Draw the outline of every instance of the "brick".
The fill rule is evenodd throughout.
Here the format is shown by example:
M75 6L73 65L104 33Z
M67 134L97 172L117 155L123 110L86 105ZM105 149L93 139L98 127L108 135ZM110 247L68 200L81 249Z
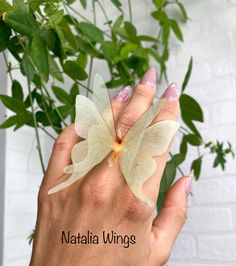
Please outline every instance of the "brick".
M198 256L196 257L203 259L207 259L225 261L235 260L236 263L236 235L227 236L225 235L223 236L208 236L198 237Z
M9 194L9 206L8 213L15 214L33 214L36 212L37 208L37 194L35 193L15 193L17 192Z
M10 169L13 170L25 172L27 169L27 164L29 159L29 155L27 153L21 152L11 151L7 150L6 155L6 168L10 170Z
M228 231L232 230L233 226L231 209L227 208L190 208L188 212L188 218L183 230L186 232L211 232ZM201 218L204 217L204 219Z
M6 191L12 192L13 191L23 191L27 189L29 180L28 177L28 173L26 172L19 172L8 170L6 172L5 179L6 187Z
M171 259L190 259L195 257L196 251L196 246L195 242L193 238L188 236L179 236L176 241L174 248L172 252Z
M235 202L236 200L236 187L235 178L233 177L222 177L224 178L210 179L205 180L202 178L194 188L194 201L198 204L215 204L220 203Z
M27 236L23 237L16 237L8 239L5 241L4 256L5 258L8 262L16 260L26 260L26 258L29 259L31 252L31 248L32 248L28 243L26 239Z
M19 213L21 214L6 214L5 219L5 236L6 238L17 237L21 236L25 238L29 235L35 227L35 225L36 215L28 214L23 214Z

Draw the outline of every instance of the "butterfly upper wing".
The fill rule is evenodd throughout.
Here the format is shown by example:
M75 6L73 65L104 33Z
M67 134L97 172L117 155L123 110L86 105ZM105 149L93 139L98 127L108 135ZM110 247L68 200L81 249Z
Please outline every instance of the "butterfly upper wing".
M158 102L153 104L135 123L129 130L125 136L122 142L124 148L121 153L120 160L120 162L121 170L125 177L126 181L127 181L132 164L136 156L140 146L143 136L145 132L145 128L151 123L154 118L164 105L165 101L164 99Z
M102 117L100 113L97 109L94 103L88 98L82 95L77 95L76 100L76 109L75 126L75 130L77 134L81 137L85 139L87 139L88 135L88 131L92 125L96 124L104 124L103 118Z
M64 172L72 174L67 180L61 183L50 190L49 190L48 194L51 194L61 190L69 186L88 173L92 168L103 160L112 150L113 138L110 134L109 130L103 126L98 124L91 127L88 132L88 139L82 144L84 149L87 148L87 154L84 153L85 158L81 161L82 157L78 157L77 155L73 155L73 159L78 160L78 162L71 165L65 167ZM75 149L79 151L80 146L78 145Z
M110 98L105 84L101 76L97 74L96 74L94 78L93 91L92 100L95 105L103 118L106 125L109 130L111 135L115 137L116 134L115 129L113 111L111 105Z
M142 150L148 152L151 156L155 156L163 154L168 148L169 145L171 140L178 129L180 124L176 121L172 120L165 120L159 122L152 125L146 129L141 143Z

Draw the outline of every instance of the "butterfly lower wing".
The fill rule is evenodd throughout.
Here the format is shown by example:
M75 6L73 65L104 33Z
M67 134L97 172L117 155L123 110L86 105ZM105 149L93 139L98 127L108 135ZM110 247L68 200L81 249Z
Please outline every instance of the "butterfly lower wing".
M131 166L136 156L141 144L145 130L159 112L164 105L166 100L162 99L152 105L135 123L129 130L125 136L122 142L122 144L124 147L123 155L123 159L120 164L121 165L121 169L124 175L129 173L130 171Z
M50 190L49 189L48 195L59 191L69 186L85 175L95 166L103 160L112 150L113 138L110 134L109 130L105 127L101 125L94 125L89 129L87 143L84 143L84 145L87 145L87 154L85 158L77 163L64 167L64 172L72 174L67 180L61 183Z
M153 159L151 155L144 151L144 150L140 149L138 152L129 172L125 172L124 176L126 180L126 181L134 195L144 203L150 206L150 207L154 207L155 203L151 200L145 196L142 190L143 183L153 174L156 168L156 163ZM125 157L123 153L123 158L121 158L123 161L126 160L126 155Z

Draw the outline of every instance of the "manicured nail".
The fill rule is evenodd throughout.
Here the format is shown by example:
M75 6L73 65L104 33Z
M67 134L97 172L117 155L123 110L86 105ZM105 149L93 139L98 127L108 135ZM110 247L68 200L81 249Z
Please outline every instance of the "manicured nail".
M162 98L165 98L169 100L170 101L177 101L179 97L179 92L177 88L177 85L175 83L171 83L167 88L162 96Z
M151 87L155 87L156 85L156 69L153 67L151 67L144 75L141 80L140 83L141 84Z
M185 186L185 191L187 195L189 195L192 189L192 184L194 176L194 172L192 169L188 177L187 178Z
M126 103L130 97L132 93L132 88L129 86L127 86L125 87L119 91L117 95L115 97L116 100L120 102Z

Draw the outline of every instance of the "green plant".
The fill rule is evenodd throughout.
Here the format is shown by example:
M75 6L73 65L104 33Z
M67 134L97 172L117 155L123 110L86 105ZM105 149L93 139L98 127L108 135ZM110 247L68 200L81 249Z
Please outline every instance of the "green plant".
M152 10L150 15L156 24L157 32L151 36L139 34L133 21L132 8L133 3L128 0L128 19L125 15L125 10L119 0L111 0L109 3L115 6L120 14L117 18L110 18L100 0L90 1L93 14L92 21L83 16L83 9L87 9L87 0L79 0L79 8L74 8L75 0L13 0L12 6L5 0L0 0L0 50L3 54L9 75L10 75L12 92L11 96L0 95L1 102L15 114L9 117L1 124L0 128L7 128L13 126L15 131L26 125L34 128L43 172L45 172L44 160L42 154L39 130L42 130L52 138L56 137L68 123L73 122L75 117L75 98L81 88L85 90L88 97L90 90L91 76L94 60L104 61L111 77L106 84L108 88L115 88L124 86L129 84L133 86L149 67L151 58L158 65L161 79L168 80L166 65L170 53L169 38L171 34L181 43L184 38L178 23L186 23L189 19L183 4L178 0L152 0ZM177 171L183 174L180 166L186 158L189 145L196 147L198 151L198 156L192 163L191 168L195 170L196 180L200 175L202 162L204 155L199 152L199 147L203 147L205 151L216 155L213 167L221 166L224 170L227 153L234 155L230 143L226 149L220 141L205 143L194 122L204 122L203 112L196 100L185 92L191 75L193 61L191 57L182 86L180 101L181 113L183 124L180 128L182 139L179 152L175 155L171 154L163 175L158 203L159 209L166 192L174 181ZM13 78L15 69L20 69L22 75L27 81L27 94L23 93L22 84ZM68 93L63 87L64 79L66 75L74 82ZM104 17L104 27L97 27L97 12L101 12ZM168 11L170 6L180 13L179 20L172 18ZM17 62L16 66L7 60L6 53L7 49ZM48 129L53 129L55 134L51 134Z

